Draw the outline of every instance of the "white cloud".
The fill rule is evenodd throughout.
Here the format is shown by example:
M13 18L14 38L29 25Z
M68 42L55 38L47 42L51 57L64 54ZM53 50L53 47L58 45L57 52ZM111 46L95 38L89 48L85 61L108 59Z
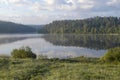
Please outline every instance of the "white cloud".
M9 3L17 3L21 1L22 0L8 0Z
M79 8L86 9L90 9L95 6L93 5L83 5Z
M80 4L80 8L83 9L90 9L94 7L95 3L93 0L78 0L78 1Z
M0 0L0 3L3 3L7 5L13 5L20 6L21 5L22 6L30 4L33 4L28 0Z
M77 8L76 7L75 5L69 6L71 5L61 5L57 7L57 9L62 10L66 10L71 11Z
M37 2L33 3L32 10L34 10L36 11L34 12L43 10L54 11L62 10L65 11L65 10L68 11L77 10L77 8L80 9L92 9L90 8L94 7L94 1L92 0L91 1L87 0L44 0L44 2L43 3Z
M8 1L6 0L0 0L0 3L3 4L8 4Z
M47 4L51 5L55 3L55 0L44 0Z
M9 15L11 15L13 16L12 20L14 19L15 22L15 18L18 22L27 23L47 23L57 19L57 20L62 19L71 19L84 18L94 16L100 16L113 15L120 16L120 14L115 14L115 12L118 13L120 13L120 0L0 0L0 8L2 11L0 13L7 15L7 13L6 13L11 7L11 11L9 10ZM14 17L14 15L17 15L21 17L18 20L17 18L19 17ZM7 7L2 9L1 9L2 7ZM22 16L19 14L22 13ZM6 18L5 18L6 20L8 19ZM24 12L19 12L22 11ZM16 13L15 11L16 9ZM28 16L29 14L29 18Z
M31 7L31 9L35 11L36 12L38 12L39 11L41 6L40 5L38 2L35 2Z
M17 3L22 1L24 0L0 0L1 3L9 4L10 2L10 4L13 3Z
M112 5L119 4L120 2L120 0L111 0L107 2L108 5Z
M29 6L29 8L36 12L38 12L44 10L52 11L65 10L63 11L67 10L68 11L77 10L77 8L80 9L92 9L90 8L94 7L94 3L93 0L89 1L90 0L45 0L32 2L29 0L0 0L3 2L7 4L11 4L16 6L28 8ZM28 6L28 7L24 7L27 6Z
M83 4L87 3L86 4L95 2L92 0L78 0L79 3L85 3Z

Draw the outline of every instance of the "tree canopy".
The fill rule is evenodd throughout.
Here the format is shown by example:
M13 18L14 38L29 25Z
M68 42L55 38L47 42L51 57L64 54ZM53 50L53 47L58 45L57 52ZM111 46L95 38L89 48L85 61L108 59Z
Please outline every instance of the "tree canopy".
M31 50L31 48L27 47L22 47L18 49L14 49L11 53L11 54L13 58L36 58L36 54L34 54Z
M117 47L109 49L107 53L101 58L102 61L109 62L120 62L120 47Z
M70 33L85 34L111 34L115 33L120 34L120 18L116 17L93 17L95 18L91 18L80 20L69 20L53 21L52 23L45 25L42 29L41 28L39 32L42 33Z

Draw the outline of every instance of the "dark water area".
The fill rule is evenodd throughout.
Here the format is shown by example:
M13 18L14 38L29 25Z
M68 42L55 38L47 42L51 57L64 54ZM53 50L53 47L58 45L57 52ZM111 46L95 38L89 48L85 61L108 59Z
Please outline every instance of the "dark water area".
M16 48L19 48L23 46L29 46L32 50L32 51L38 55L45 55L49 57L50 58L56 57L57 58L77 57L80 56L95 57L99 57L103 56L108 49L116 47L120 47L120 35L84 35L66 34L47 34L3 34L5 35L0 35L0 55L10 55L11 51Z
M82 47L91 49L100 50L105 50L110 48L119 47L120 47L120 35L79 35L73 34L69 35L71 34L62 35L58 35L54 34L55 35L51 34L53 35L47 35L43 36L44 39L54 44L54 45L69 46Z

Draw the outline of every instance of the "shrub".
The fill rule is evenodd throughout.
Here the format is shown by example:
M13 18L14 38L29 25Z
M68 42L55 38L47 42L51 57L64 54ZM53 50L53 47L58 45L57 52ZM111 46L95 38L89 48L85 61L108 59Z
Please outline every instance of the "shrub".
M108 51L100 60L104 61L105 62L120 62L120 47L115 47L117 48L112 48L108 50Z
M14 49L11 53L11 54L13 58L36 58L36 54L34 54L31 50L31 48L27 47L22 47L18 49Z

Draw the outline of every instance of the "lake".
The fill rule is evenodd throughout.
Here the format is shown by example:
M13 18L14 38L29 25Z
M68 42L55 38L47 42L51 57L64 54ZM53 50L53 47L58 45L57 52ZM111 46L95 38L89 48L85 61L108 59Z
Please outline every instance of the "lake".
M62 35L64 34L59 35L61 34L1 34L0 37L0 55L10 55L11 51L14 49L19 48L23 46L29 46L32 50L32 51L38 55L45 55L49 57L50 58L54 58L52 57L59 58L77 57L79 56L96 57L100 57L104 55L107 50L111 48L120 46L120 35L82 35L68 34Z

